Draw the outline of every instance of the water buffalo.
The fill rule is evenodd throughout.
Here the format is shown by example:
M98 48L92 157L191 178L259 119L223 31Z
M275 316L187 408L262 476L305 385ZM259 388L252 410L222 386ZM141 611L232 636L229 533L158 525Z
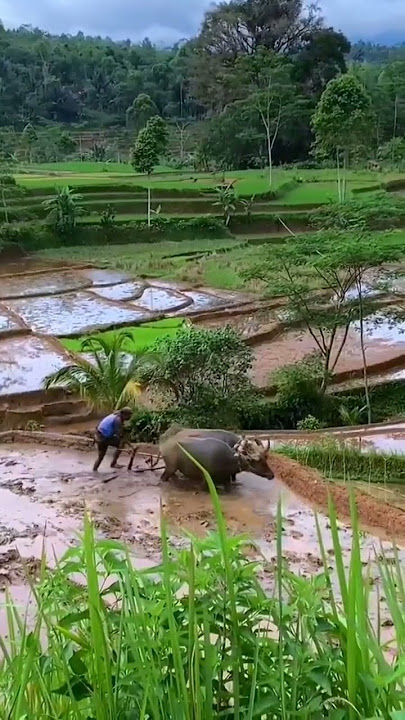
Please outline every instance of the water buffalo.
M185 453L183 448L202 466L206 469L215 484L229 487L231 482L239 472L248 471L269 479L275 477L268 463L269 442L266 446L256 440L249 440L236 436L238 440L233 446L216 437L208 434L209 432L218 433L225 431L205 431L204 436L191 434L186 430L182 430L171 437L162 438L160 445L160 452L165 464L165 470L162 476L162 480L168 480L178 471L188 478L199 480L203 479L201 471Z

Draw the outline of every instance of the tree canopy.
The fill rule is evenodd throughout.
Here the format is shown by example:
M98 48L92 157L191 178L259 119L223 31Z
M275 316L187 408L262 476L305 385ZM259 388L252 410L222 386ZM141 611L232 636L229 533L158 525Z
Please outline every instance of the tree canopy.
M378 147L405 135L405 51L404 46L390 49L378 48L368 43L357 43L352 49L345 35L325 25L315 3L308 5L301 0L231 0L212 7L206 12L199 32L196 37L169 48L158 48L147 39L140 43L87 36L82 33L56 36L26 25L12 31L0 25L0 154L6 158L18 149L18 159L29 162L58 160L61 155L81 151L71 133L88 129L107 130L114 135L117 146L129 148L150 119L157 115L181 131L181 157L185 158L183 127L198 126L193 147L209 163L230 168L268 165L270 125L271 159L275 164L307 159L314 139L310 119L328 83L350 70L370 95L375 121L371 133L376 157ZM103 149L95 142L94 158L103 160ZM267 103L271 85L271 104ZM397 156L395 145L391 157Z

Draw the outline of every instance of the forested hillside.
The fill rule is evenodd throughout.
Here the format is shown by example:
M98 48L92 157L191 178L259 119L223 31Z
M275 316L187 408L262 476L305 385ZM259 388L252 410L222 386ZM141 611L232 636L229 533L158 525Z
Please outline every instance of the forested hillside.
M338 74L350 70L362 81L371 97L375 116L375 130L371 139L373 155L388 142L398 143L405 133L405 47L386 48L359 42L353 49L345 36L326 26L315 9L305 9L301 0L241 0L232 0L207 11L197 37L168 49L157 48L147 38L140 44L88 37L82 34L54 36L25 26L15 30L0 29L0 148L4 157L17 152L19 160L40 162L57 160L75 151L88 150L88 143L79 149L75 137L79 131L107 130L115 145L111 159L117 159L118 150L131 145L136 134L152 115L160 114L172 125L172 152L183 160L190 145L201 167L209 168L211 161L218 166L233 168L261 167L267 155L266 146L271 143L275 163L307 160L313 143L311 120L315 107L328 82ZM95 159L105 159L105 151L95 147ZM96 135L90 135L90 145L97 146Z

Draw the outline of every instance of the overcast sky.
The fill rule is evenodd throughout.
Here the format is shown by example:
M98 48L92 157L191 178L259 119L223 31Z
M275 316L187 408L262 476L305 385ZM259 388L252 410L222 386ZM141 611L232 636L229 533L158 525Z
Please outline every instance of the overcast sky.
M211 5L210 0L0 0L0 18L7 27L28 24L57 33L63 32L74 34L80 29L86 34L109 36L115 39L141 39L147 36L157 42L169 43L196 33L205 9ZM319 0L322 11L328 23L343 31L352 39L374 39L392 35L395 42L405 40L405 0Z

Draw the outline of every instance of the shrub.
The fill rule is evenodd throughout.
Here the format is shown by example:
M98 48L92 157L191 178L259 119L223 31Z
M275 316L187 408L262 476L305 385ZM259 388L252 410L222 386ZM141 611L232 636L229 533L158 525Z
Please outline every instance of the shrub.
M211 330L187 328L181 330L173 337L166 337L157 341L151 350L159 356L160 361L149 380L152 386L154 385L171 401L175 401L178 406L199 409L220 407L229 398L233 398L239 393L245 393L251 386L248 374L253 358L252 351L245 343L241 335L229 327Z
M319 429L323 426L320 421L312 415L308 415L302 420L297 423L297 430L302 431L314 431Z
M333 205L327 205L310 213L310 222L313 227L321 229L349 229L355 226L363 226L369 229L381 229L401 226L405 219L405 200L401 198L393 198L386 193L382 193L363 200L353 200L349 202Z
M157 443L161 435L176 421L175 414L173 410L156 411L145 408L139 408L133 413L130 424L130 439L136 442Z
M298 422L302 421L309 416L323 422L330 419L335 406L335 399L321 391L324 370L322 361L318 354L308 355L302 362L288 365L275 372L270 378L270 382L275 386L277 394L277 406L279 411L283 416L287 427L296 427Z
M150 229L145 221L135 221L128 223L117 224L111 234L111 227L104 224L79 224L67 234L62 235L45 222L19 222L0 225L0 239L3 243L16 244L28 251L59 247L63 245L74 246L100 245L108 241L109 244L142 243L160 241L163 234L166 239L205 239L211 237L219 238L229 236L221 221L215 218L205 217L185 219L165 218L157 217L152 220Z

